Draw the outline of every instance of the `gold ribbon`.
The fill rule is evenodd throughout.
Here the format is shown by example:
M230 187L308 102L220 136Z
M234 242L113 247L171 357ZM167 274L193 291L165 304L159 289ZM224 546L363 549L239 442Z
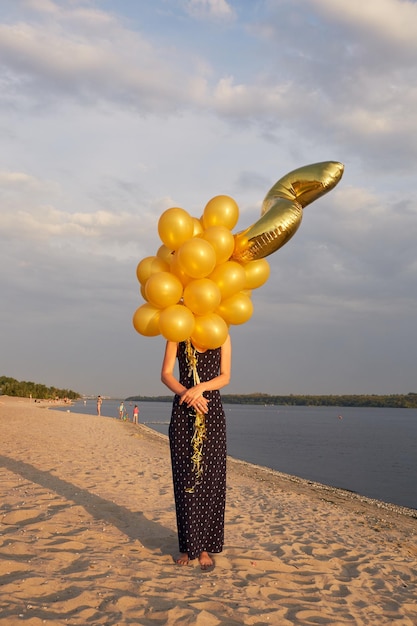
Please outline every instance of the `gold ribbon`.
M191 462L192 464L192 471L195 475L195 481L193 486L185 489L186 493L194 493L195 487L200 484L203 472L203 445L206 438L206 431L205 414L193 409L195 412L194 429L191 442L192 448ZM197 359L196 352L191 343L190 339L186 339L186 358L189 369L189 375L193 376L194 385L200 384L200 380L197 369Z

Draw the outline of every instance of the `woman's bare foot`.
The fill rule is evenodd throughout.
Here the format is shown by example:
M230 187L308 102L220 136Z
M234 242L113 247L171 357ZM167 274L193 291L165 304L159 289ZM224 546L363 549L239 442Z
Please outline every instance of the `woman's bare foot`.
M198 561L199 559L200 566L202 570L206 570L212 567L214 564L213 560L208 553L209 552L203 551L200 555Z
M183 566L188 565L189 561L189 558L188 553L180 553L180 555L175 561L176 564L179 565Z

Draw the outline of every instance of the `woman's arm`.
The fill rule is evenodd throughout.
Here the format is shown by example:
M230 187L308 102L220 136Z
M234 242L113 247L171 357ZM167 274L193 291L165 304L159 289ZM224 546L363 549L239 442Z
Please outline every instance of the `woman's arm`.
M178 343L169 341L167 342L161 372L161 381L174 393L180 396L180 404L184 402L190 406L204 413L208 411L208 401L202 394L206 391L216 390L220 389L228 384L230 380L231 370L231 344L229 334L221 349L220 372L218 376L206 382L203 382L188 389L180 383L173 373L177 355Z
M186 389L173 374L177 355L178 346L177 342L167 341L165 351L161 372L161 380L172 392L181 396Z
M204 413L206 413L208 409L208 401L203 397L201 397L201 391L197 394L191 394L191 396L185 400L184 396L189 390L179 382L179 381L173 374L176 361L178 346L177 342L167 341L161 372L161 381L174 393L180 397L180 405L185 401L188 407L192 407ZM198 401L199 406L197 406L197 397Z
M201 400L202 394L206 391L218 390L224 387L230 382L231 372L231 342L229 334L221 349L220 372L218 376L208 381L200 383L186 390L181 396L180 403L185 402L189 406L193 406L196 402ZM204 395L203 398L205 400Z

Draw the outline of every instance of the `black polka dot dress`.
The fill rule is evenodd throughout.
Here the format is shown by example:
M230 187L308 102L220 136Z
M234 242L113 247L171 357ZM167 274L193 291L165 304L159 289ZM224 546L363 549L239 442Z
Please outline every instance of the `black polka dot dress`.
M195 485L195 475L192 471L192 440L195 415L194 410L179 402L179 395L174 397L169 434L179 545L180 552L187 553L190 559L197 558L202 551L217 553L222 551L224 540L224 522L226 487L226 427L225 416L219 391L204 391L204 395L209 401L206 417L206 438L203 445L203 471L201 482ZM221 348L197 352L197 369L201 382L205 382L219 375L220 369ZM192 373L190 373L186 357L186 345L183 341L178 347L179 378L182 385L188 388L194 385ZM185 490L194 486L194 490L191 494Z

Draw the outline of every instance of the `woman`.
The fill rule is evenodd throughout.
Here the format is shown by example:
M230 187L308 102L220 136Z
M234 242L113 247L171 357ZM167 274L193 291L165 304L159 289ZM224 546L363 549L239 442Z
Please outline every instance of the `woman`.
M219 390L229 383L231 367L231 343L229 335L223 345L215 349L199 349L188 340L180 343L167 341L160 380L175 394L173 403L169 434L180 554L175 563L186 566L191 559L198 558L201 569L207 569L214 565L210 553L222 552L224 537L224 520L226 485L226 431L225 416ZM198 422L205 431L196 439L196 426ZM173 374L177 357L179 366L179 379Z

